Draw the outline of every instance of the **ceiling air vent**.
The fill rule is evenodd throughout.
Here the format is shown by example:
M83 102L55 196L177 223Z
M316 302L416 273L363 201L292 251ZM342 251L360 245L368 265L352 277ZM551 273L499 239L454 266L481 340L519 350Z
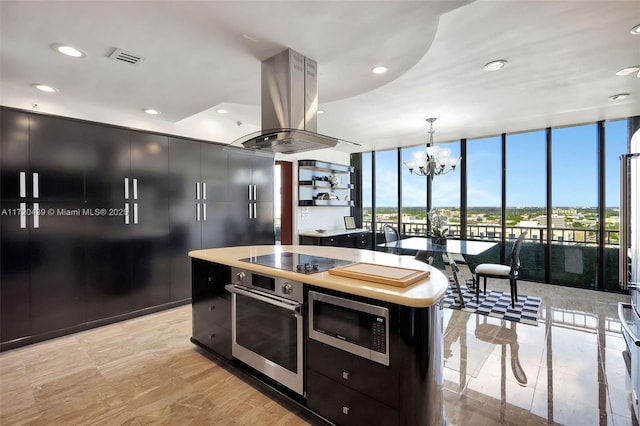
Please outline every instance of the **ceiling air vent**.
M124 50L119 48L115 48L108 57L113 60L133 65L136 65L145 59L139 55Z

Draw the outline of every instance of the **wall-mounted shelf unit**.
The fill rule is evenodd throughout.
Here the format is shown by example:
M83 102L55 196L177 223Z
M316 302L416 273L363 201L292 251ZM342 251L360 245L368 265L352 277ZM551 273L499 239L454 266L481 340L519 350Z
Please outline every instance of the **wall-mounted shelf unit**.
M351 181L351 174L355 169L354 167L345 165L313 160L299 160L298 165L298 172L299 206L321 206L350 207L356 205L351 198L351 190L355 188Z

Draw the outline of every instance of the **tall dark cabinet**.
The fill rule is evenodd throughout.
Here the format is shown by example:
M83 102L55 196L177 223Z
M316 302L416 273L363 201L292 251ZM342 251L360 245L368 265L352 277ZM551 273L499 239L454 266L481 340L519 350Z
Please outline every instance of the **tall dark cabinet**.
M169 209L171 224L170 262L171 266L171 293L173 298L182 299L191 297L191 261L187 254L191 250L224 246L228 241L226 236L228 167L227 151L224 146L220 145L175 138L169 140L170 196L170 204Z
M273 243L273 190L259 191L262 198L257 202L272 209L259 220L237 222L233 170L246 170L247 185L260 184L270 189L273 181L273 158L241 152L230 160L230 149L224 145L143 132L112 126L38 114L7 108L0 108L0 125L0 227L0 349L4 350L72 332L189 302L191 298L191 265L188 250L229 245Z
M31 116L14 112L2 113L2 148L0 153L2 173L2 240L1 294L2 304L2 340L17 339L33 334L41 334L83 322L85 318L84 267L84 219L75 213L83 204L84 178L84 149L82 145L81 126L75 122L40 116Z
M228 246L230 241L236 241L238 245L259 244L272 244L275 239L274 229L273 198L273 167L274 161L273 157L252 151L229 148L229 177L228 194L230 214L228 216Z

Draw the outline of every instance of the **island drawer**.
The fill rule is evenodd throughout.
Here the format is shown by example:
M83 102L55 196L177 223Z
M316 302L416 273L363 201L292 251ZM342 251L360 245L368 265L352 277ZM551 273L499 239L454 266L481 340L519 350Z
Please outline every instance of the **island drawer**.
M312 339L307 339L307 369L312 370L325 376L336 382L355 390L394 408L398 408L399 404L398 398L400 381L398 372L394 369L316 341Z
M399 424L399 412L363 394L313 371L309 371L307 379L307 403L308 407L335 423L341 425L380 425L391 426Z

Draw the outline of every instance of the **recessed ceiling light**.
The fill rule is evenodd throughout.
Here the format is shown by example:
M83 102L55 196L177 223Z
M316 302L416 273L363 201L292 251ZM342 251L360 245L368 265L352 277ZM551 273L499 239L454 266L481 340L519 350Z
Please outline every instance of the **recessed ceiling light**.
M32 84L32 88L33 87L41 91L49 93L57 92L57 89L51 86L43 84Z
M317 111L318 116L319 115L324 114L325 112L325 110L319 109Z
M373 68L372 69L371 71L375 74L383 74L387 72L388 70L388 68L384 66L377 66Z
M484 70L489 71L494 71L502 69L506 64L509 61L505 60L494 60L484 65Z
M617 94L609 97L610 100L612 101L616 101L624 99L630 96L630 93L620 93L622 94Z
M216 112L220 114L227 114L229 111L227 109L221 108L216 111Z
M630 30L630 32L631 34L636 35L640 35L640 24L639 24L635 26Z
M75 58L83 58L87 56L85 52L81 51L81 50L69 45L57 44L57 43L50 46L56 51L67 56Z
M157 110L149 108L146 108L142 110L149 115L157 115L161 113Z
M620 70L615 74L619 76L624 76L632 74L637 72L640 71L640 66L631 66L633 67L628 67Z

